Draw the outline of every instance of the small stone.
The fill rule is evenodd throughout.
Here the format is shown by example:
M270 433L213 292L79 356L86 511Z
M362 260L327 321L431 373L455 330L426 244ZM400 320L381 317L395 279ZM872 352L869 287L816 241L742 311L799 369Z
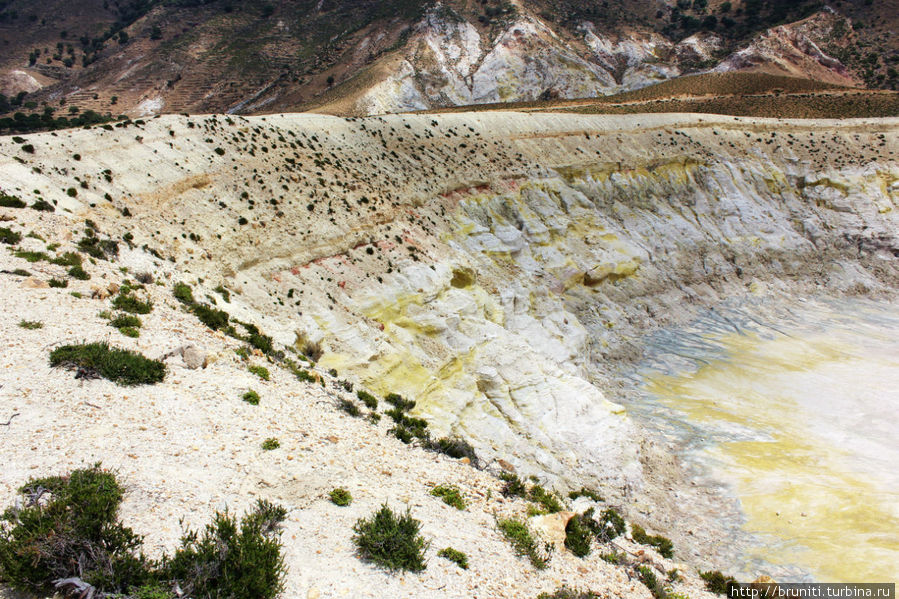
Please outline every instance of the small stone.
M320 595L320 591L316 588L315 587L311 587L308 591L306 595L307 599L319 599Z
M185 364L189 369L197 369L204 366L206 362L206 352L196 346L190 345L192 346L185 347L183 353L182 357Z
M21 282L21 287L26 288L36 289L41 288L48 288L49 284L45 281L38 279L34 277L28 277Z

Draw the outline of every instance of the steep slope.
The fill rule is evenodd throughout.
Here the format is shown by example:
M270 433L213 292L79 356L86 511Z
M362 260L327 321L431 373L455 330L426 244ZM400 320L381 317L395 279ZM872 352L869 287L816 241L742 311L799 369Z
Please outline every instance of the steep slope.
M436 431L464 436L489 460L503 459L524 475L535 475L564 489L589 484L672 534L693 555L722 555L739 546L712 531L734 525L730 509L704 490L681 485L670 455L644 442L643 433L609 394L614 368L640 355L639 337L650 329L688 319L726 296L893 293L897 283L898 121L770 121L708 116L650 115L619 117L549 114L479 113L345 119L307 115L257 117L170 117L1 142L4 191L27 197L36 192L76 219L90 218L103 230L173 261L173 268L210 296L219 284L232 291L229 314L255 324L286 346L320 345L320 362L381 394L397 392L413 397ZM683 523L700 522L687 536Z

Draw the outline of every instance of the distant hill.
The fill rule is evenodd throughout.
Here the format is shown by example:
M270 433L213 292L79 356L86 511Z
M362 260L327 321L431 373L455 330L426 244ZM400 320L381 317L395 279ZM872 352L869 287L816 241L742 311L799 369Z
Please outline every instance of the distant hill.
M0 113L70 118L85 111L133 116L185 112L227 112L247 114L311 109L350 114L400 111L497 102L595 97L630 91L687 74L711 70L759 72L805 78L837 85L895 89L899 83L899 46L894 33L899 0L839 2L831 10L818 2L686 0L591 1L565 0L446 0L439 2L352 0L247 1L217 0L85 0L77 2L21 0L0 0Z

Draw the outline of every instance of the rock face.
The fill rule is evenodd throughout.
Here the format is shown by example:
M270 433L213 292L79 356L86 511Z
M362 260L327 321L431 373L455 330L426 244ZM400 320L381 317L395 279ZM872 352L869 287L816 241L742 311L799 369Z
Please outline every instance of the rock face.
M282 345L321 346L319 364L382 395L393 391L415 399L437 435L454 434L470 440L486 460L505 459L521 476L540 475L549 484L598 486L612 500L637 495L646 484L641 434L605 384L611 365L639 354L632 341L657 326L679 322L724 297L763 293L870 293L896 288L899 121L773 121L686 115L607 117L564 114L486 113L376 117L356 120L306 115L242 118L170 116L124 127L122 132L99 129L29 137L36 150L32 161L16 162L17 145L0 139L0 166L9 189L40 190L44 197L116 236L130 231L136 246L159 252L184 274L201 280L195 296L214 295L217 285L230 290L230 301L216 304L242 322L252 322ZM68 176L50 166L66 159L80 148L79 176L97 174L75 199L59 191L71 185ZM135 216L120 219L125 207Z
M814 41L829 38L842 18L825 12L797 23L773 28L722 61L723 40L714 33L698 33L674 42L656 33L635 31L612 34L600 32L592 22L583 22L578 31L577 48L532 14L521 15L493 38L484 37L470 21L449 18L441 11L431 11L418 26L397 67L358 98L354 112L365 115L459 105L546 99L595 97L633 90L704 68L714 67L717 71L758 70L852 86L860 84L838 60L826 55Z

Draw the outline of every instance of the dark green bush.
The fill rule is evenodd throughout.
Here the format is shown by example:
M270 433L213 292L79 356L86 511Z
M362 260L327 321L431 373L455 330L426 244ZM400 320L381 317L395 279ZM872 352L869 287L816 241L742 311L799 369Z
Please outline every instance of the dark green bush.
M40 199L30 206L34 210L38 211L55 212L55 207L44 199Z
M542 593L538 595L536 599L599 599L600 595L589 591L583 591L572 589L566 586L563 586L551 594L547 593Z
M286 518L286 509L259 499L254 510L239 520L227 513L217 513L202 535L190 530L182 537L181 546L172 557L163 560L160 570L163 579L177 582L185 596L200 599L274 599L283 588L283 577L286 571L281 553L282 546L277 536L278 525Z
M26 205L26 203L17 197L13 196L0 192L0 207L7 208L24 208Z
M68 285L68 281L63 279L51 278L48 282L49 287L54 288L66 288Z
M26 507L10 507L2 515L8 526L0 527L0 579L19 591L46 594L53 592L53 581L76 576L88 584L112 592L123 592L131 586L140 586L151 578L149 562L135 553L141 544L141 538L117 521L117 514L124 492L113 475L96 465L90 468L72 471L69 475L34 479L19 489Z
M166 372L165 364L159 361L148 359L136 352L110 347L105 343L86 344L61 346L50 353L50 366L60 366L77 369L79 377L101 376L118 384L128 386L132 385L153 384L163 380Z
M599 493L591 489L585 488L587 487L583 487L578 491L573 491L568 494L569 499L574 500L580 497L587 497L594 501L598 502L602 502L603 498L599 494Z
M80 280L90 280L90 275L85 271L81 265L75 265L70 268L67 272L70 277Z
M81 265L83 260L80 254L73 252L66 252L53 258L50 262L61 266L67 266L72 267Z
M247 367L251 373L255 374L262 379L267 381L270 380L270 373L268 369L262 366L256 365L251 365Z
M258 405L260 402L260 397L258 393L254 390L250 390L243 394L242 399L246 402L252 405Z
M431 490L430 494L433 496L440 497L446 504L459 510L464 510L466 506L465 502L458 488L454 486L438 485Z
M625 521L614 508L607 508L601 513L600 520L601 529L598 535L601 541L607 542L623 534L626 529Z
M330 500L336 505L343 507L348 506L352 501L352 497L349 491L342 488L336 488L329 493Z
M416 402L411 400L406 400L398 394L394 393L390 393L385 398L386 401L402 412L407 412L415 408Z
M148 301L143 301L139 299L123 289L112 301L112 305L117 309L134 314L149 314L152 310L152 303Z
M107 239L101 239L91 234L84 237L77 242L77 247L83 252L95 258L107 260L111 257L118 256L119 250L117 241ZM89 231L93 234L93 229Z
M21 234L13 231L9 228L5 227L0 227L0 243L11 245L17 244L21 239Z
M706 572L700 572L700 577L705 581L707 589L711 592L722 595L729 595L729 588L737 584L734 578L725 575L718 571L708 571Z
M428 443L426 448L432 451L444 454L455 459L468 458L471 464L477 466L479 463L475 450L466 440L454 437L450 438L445 437Z
M224 329L228 326L229 316L225 311L212 308L204 304L195 304L192 308L193 312L201 322L211 329L216 330Z
M650 591L655 599L666 599L667 594L663 586L659 581L655 574L649 566L642 565L637 567L636 571L640 580Z
M361 558L391 570L423 571L425 567L424 552L429 545L420 534L421 523L412 517L408 509L404 515L396 515L385 503L377 512L367 519L363 518L357 521L353 529L355 533L353 539L357 547Z
M527 496L527 492L525 484L520 479L517 475L509 472L502 472L500 475L500 479L505 483L501 491L502 495L506 497L517 496L525 498Z
M569 521L566 526L565 531L566 535L564 543L567 548L575 555L582 558L590 554L591 548L592 528L589 516L575 514Z
M125 314L118 315L107 324L112 327L120 329L128 327L133 328L139 328L143 325L137 316Z
M350 415L350 416L357 417L361 416L361 412L359 408L355 403L350 400L343 398L339 398L338 403L338 408L342 411Z
M378 404L378 400L371 394L364 390L357 390L357 398L362 401L365 406L373 410L377 408Z
M174 297L181 303L189 306L194 304L195 302L191 287L183 282L176 282L173 288Z
M562 510L563 507L558 498L553 493L546 491L541 485L534 485L529 492L529 499L540 504L547 513L556 513Z
M512 545L516 553L521 556L527 557L535 568L544 570L547 566L547 561L539 554L536 542L524 522L512 518L499 520L497 526L504 536Z
M280 444L279 440L275 438L267 438L261 445L262 449L266 451L271 451L279 448Z
M468 569L468 561L467 556L464 552L448 547L443 549L438 552L438 556L453 562L462 569Z
M40 261L47 261L51 258L47 254L43 252L25 251L14 251L14 256L25 260L30 263L34 263Z
M43 328L43 323L39 321L35 321L21 320L19 323L19 327L29 330L34 330L38 329Z
M648 535L642 527L636 524L632 524L632 536L635 542L646 545L652 546L656 548L660 555L666 558L673 558L673 544L668 538L657 535Z

